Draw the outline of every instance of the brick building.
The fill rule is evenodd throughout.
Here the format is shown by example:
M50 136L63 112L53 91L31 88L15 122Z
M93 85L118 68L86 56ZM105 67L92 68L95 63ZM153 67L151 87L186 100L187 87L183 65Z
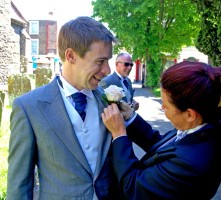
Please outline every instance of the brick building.
M29 20L29 24L28 31L31 38L31 54L32 56L37 55L43 55L52 54L56 55L57 53L57 21L53 20Z

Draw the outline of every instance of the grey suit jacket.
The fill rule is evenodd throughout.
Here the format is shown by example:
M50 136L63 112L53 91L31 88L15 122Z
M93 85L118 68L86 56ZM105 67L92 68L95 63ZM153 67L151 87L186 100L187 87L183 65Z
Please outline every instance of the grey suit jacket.
M116 180L110 160L109 151L112 139L104 125L100 127L102 131L100 148L98 156L97 168L93 176L86 158L82 150L74 131L63 101L56 79L54 79L51 83L30 92L14 100L11 118L11 134L9 152L9 158L7 199L25 199L29 200L33 198L34 170L36 164L38 166L40 187L40 199L50 200L53 199L72 199L76 200L80 199L91 200L95 189L98 199L118 199L117 195ZM93 92L97 100L99 113L101 114L105 106L101 99L102 92L100 88Z
M121 81L119 77L116 72L115 72L111 74L106 77L100 81L99 86L100 86L105 89L106 88L110 86L111 85L115 85L119 87L123 88L122 83L121 85ZM130 79L127 76L126 80L127 79L129 86L129 88L130 96L133 97L133 92L134 92L132 87L132 83ZM123 100L127 102L128 102L126 97L124 97ZM132 98L131 101L132 103Z

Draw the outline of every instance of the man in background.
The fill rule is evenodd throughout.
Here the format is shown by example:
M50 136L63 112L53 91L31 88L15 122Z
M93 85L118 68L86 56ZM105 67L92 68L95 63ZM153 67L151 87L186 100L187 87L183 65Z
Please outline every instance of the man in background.
M119 87L123 88L124 91L126 96L122 99L125 101L130 104L133 108L134 110L138 110L139 106L139 103L133 99L134 93L135 90L132 87L132 83L130 79L128 77L131 71L134 64L133 65L133 61L131 55L125 52L121 53L119 53L116 58L115 64L116 68L115 72L114 72L100 81L99 86L103 87L104 89L110 86L111 85L115 85Z

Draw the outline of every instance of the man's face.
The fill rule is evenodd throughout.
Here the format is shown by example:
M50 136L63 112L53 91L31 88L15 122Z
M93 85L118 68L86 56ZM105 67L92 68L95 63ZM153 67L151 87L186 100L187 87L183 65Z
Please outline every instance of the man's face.
M75 65L75 69L74 86L79 90L85 89L89 89L93 90L97 88L99 81L106 76L111 72L110 67L108 61L112 56L112 43L106 44L104 42L98 41L100 42L93 42L89 50L85 55L84 58L80 58L78 55L76 61Z
M121 76L125 77L129 76L130 73L132 69L131 63L132 65L133 63L131 56L127 55L125 55L123 56L118 58L118 60L116 62L116 70Z

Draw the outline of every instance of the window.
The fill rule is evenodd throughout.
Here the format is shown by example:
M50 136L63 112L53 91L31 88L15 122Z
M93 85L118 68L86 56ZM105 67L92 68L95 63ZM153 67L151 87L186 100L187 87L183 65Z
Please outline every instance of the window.
M39 53L39 40L37 39L32 39L31 42L31 54L34 55L38 55Z
M34 34L38 35L39 33L39 21L29 21L29 34Z

